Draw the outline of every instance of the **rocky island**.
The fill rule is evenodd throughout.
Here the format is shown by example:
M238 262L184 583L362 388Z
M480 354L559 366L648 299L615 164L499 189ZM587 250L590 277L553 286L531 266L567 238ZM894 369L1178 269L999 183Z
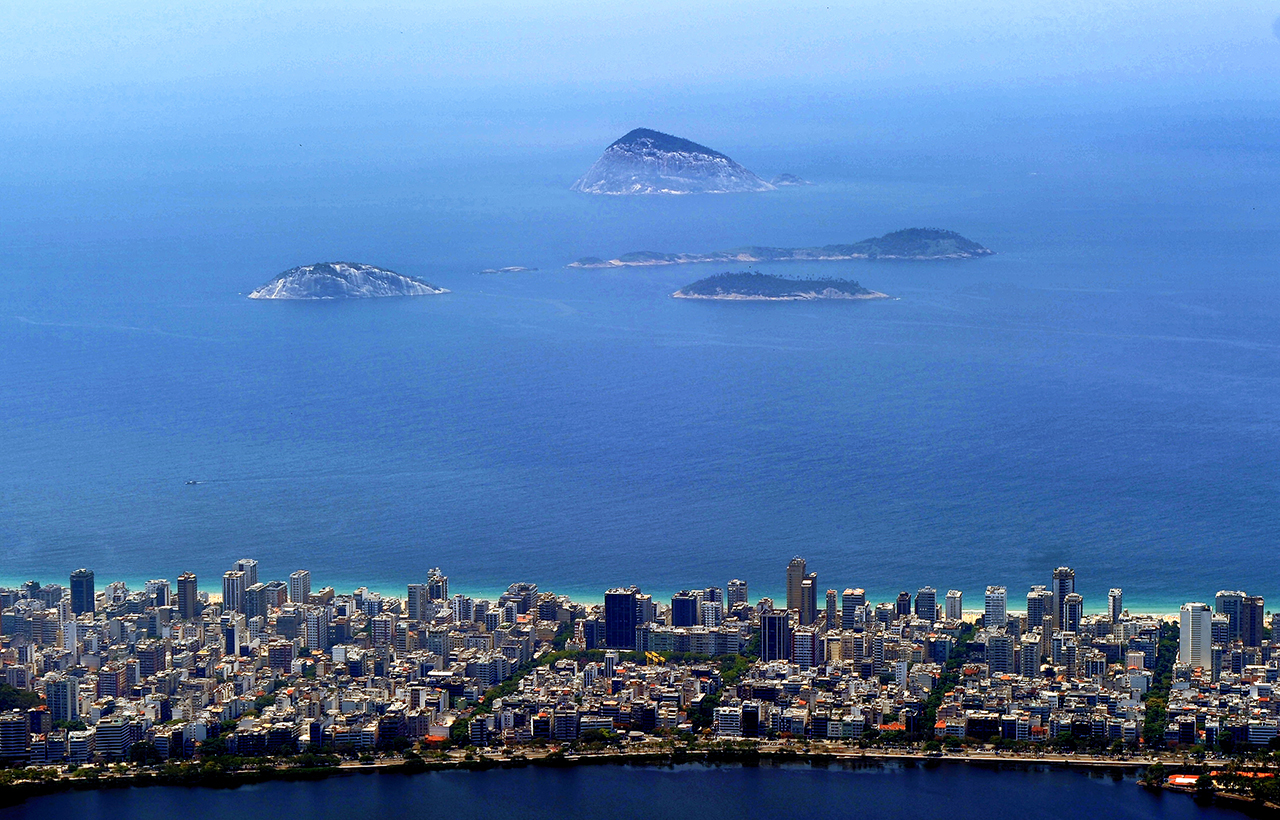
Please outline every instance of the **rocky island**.
M609 260L596 257L585 257L567 265L572 268L615 268L716 262L837 261L860 259L905 260L919 261L974 258L994 254L989 249L950 230L912 228L855 243L803 248L746 247L710 253L662 253L649 251L631 252Z
M769 301L794 301L828 299L859 300L890 298L885 294L870 290L851 280L833 278L789 279L772 275L750 272L726 272L705 278L686 286L672 294L674 298L691 299Z
M610 145L592 167L570 189L582 193L612 195L727 193L752 192L773 190L774 186L720 152L686 139L639 127Z
M296 267L286 271L249 294L250 299L317 300L429 295L448 293L447 289L434 286L421 280L362 263L334 262Z

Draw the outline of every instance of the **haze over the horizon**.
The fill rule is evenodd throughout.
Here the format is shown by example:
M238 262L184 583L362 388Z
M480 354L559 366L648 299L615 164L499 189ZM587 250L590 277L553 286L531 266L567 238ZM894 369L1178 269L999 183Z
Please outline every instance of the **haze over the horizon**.
M983 2L964 6L925 2L792 5L658 2L635 5L476 3L462 6L334 2L230 2L195 8L58 0L39 4L7 4L0 12L0 168L23 217L43 202L51 182L127 177L155 180L214 166L379 164L395 151L464 163L493 155L574 150L590 156L633 127L645 126L693 139L731 153L743 145L774 146L790 141L841 146L900 140L904 129L959 130L1016 151L1030 142L1008 136L1020 124L1071 130L1073 116L1085 110L1125 113L1143 107L1184 109L1227 101L1264 113L1280 93L1280 42L1273 32L1278 6L1241 0L1219 3Z
M9 4L0 15L0 72L9 79L8 92L194 82L207 87L326 91L384 86L431 88L441 83L520 88L565 85L606 89L653 83L675 90L728 82L745 86L777 83L901 90L938 87L1005 88L1061 84L1175 83L1186 96L1275 96L1280 48L1272 28L1280 9L1275 4L1237 0L1207 4L1192 2L1020 2L1001 0L956 5L914 0L892 4L740 4L727 2L618 4L479 2L455 6L356 2L263 2L239 0L199 8L58 0L36 4Z

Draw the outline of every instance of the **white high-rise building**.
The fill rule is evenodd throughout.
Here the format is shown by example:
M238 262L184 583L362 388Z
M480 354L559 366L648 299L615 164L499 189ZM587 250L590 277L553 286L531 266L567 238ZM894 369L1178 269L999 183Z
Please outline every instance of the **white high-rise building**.
M700 621L702 626L709 627L719 627L723 622L723 605L717 601L704 600L700 606Z
M243 594L247 587L245 573L236 569L223 574L223 587L222 608L224 612L243 610Z
M963 601L962 591L958 590L949 590L945 597L945 618L948 620L961 620L963 616Z
M409 620L414 621L428 620L435 615L435 609L430 599L429 586L425 584L407 584L406 613Z
M739 605L748 603L748 587L746 582L738 579L728 581L727 590L726 610L731 611Z
M239 559L232 569L245 573L245 589L259 582L258 573L258 563L256 559Z
M1123 591L1119 588L1113 588L1109 591L1108 598L1108 611L1113 623L1118 623L1121 619L1124 610L1123 603Z
M853 629L857 622L857 612L860 607L865 605L865 593L860 597L861 590L847 588L842 592L841 602L840 628L846 630Z
M303 570L297 570L289 575L288 599L290 602L303 604L307 603L310 593L311 579L309 571Z
M1003 586L987 586L985 594L984 626L988 628L1002 627L1008 624L1007 609L1007 589Z
M1212 662L1212 610L1208 605L1200 602L1190 602L1183 605L1180 610L1179 663L1210 670Z

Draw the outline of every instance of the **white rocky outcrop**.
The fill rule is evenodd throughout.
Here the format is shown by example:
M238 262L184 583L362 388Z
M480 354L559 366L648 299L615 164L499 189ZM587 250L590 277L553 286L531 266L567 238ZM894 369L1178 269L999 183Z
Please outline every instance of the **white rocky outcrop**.
M333 262L296 267L286 271L249 294L250 299L276 299L309 300L431 295L449 292L415 278L366 264L342 262Z

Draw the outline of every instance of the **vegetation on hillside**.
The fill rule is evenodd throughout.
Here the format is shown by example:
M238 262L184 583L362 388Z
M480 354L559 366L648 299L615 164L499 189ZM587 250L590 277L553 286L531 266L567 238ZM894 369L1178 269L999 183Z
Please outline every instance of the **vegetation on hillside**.
M772 275L750 272L725 272L702 279L683 288L680 293L693 296L723 296L730 295L763 298L799 298L806 294L820 293L831 290L843 295L854 296L867 295L873 292L854 281L834 278L816 278L790 279Z

